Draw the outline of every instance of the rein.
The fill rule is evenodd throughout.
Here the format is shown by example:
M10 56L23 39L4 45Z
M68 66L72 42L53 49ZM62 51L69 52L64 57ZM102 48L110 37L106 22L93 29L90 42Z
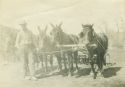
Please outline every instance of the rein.
M93 31L95 35L96 41L101 45L104 50L106 50L99 40L97 38L97 33L94 31Z
M56 53L68 51L73 49L71 47L70 49L57 51L47 52L39 52L42 53L47 53L51 54Z

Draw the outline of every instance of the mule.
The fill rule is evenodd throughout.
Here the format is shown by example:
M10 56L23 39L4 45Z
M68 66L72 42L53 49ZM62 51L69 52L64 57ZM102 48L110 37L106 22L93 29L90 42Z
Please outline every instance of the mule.
M51 24L52 28L52 30L50 34L51 34L51 38L52 37L54 42L58 45L67 45L74 44L78 44L78 37L75 35L70 35L64 32L61 27L62 23L61 24L54 26L56 25ZM77 59L78 55L78 51L76 50L72 50L71 47L64 47L60 49L63 50L62 53L62 60L59 61L62 61L63 60L65 70L68 70L68 75L71 75L69 76L73 75L73 62L75 62L76 66L76 70L78 70L78 66L77 61L78 63Z
M47 33L47 27L43 30L40 29L40 27L37 28L39 32L39 53L40 51L39 56L41 58L39 58L42 64L42 67L44 67L44 60L45 62L45 70L47 73L48 69L48 60L51 66L51 70L53 70L53 56L54 54L57 58L57 60L59 67L60 70L61 68L60 61L59 62L58 57L60 59L60 54L58 53L53 53L53 52L58 50L57 46L56 46L55 42L53 42L51 38ZM49 58L48 56L49 54Z
M90 63L92 71L94 75L94 79L96 78L97 74L98 73L102 73L103 69L103 66L107 64L106 63L105 55L107 51L108 47L108 38L106 34L104 33L99 33L97 34L94 29L93 26L94 25L89 24L83 25L82 23L82 27L83 29L81 33L80 31L79 37L80 35L80 39L82 39L84 44L85 44L86 47L89 53Z
M51 51L50 44L52 43L49 42L50 40L46 33L47 29L47 26L45 29L41 30L39 26L37 28L39 32L38 41L38 46L39 52L38 50L39 60L41 63L42 68L44 68L44 61L45 63L45 72L49 71L48 70L48 62L47 59L48 61L48 56L49 54L45 52L47 52ZM53 64L52 59L53 58L51 54L50 57L50 61L49 61L52 68Z

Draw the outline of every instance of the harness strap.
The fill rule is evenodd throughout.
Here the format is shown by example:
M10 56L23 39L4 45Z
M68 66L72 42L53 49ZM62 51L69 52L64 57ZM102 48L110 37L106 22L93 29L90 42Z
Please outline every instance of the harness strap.
M106 50L99 40L97 39L97 35L95 31L94 30L96 40L102 47L105 51Z
M59 52L72 50L72 48L70 48L70 49L57 51L47 52L39 52L42 53L51 53L49 54L58 53Z

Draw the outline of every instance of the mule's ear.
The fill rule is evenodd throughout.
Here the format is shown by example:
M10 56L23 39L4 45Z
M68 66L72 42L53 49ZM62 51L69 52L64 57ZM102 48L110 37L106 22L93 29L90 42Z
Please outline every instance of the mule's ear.
M57 28L58 27L57 23L55 27Z
M81 32L77 35L81 38L83 37L83 32Z
M91 24L92 29L94 25L95 24Z
M92 34L94 37L95 35L95 33L93 29Z
M51 23L50 24L52 28L54 28L56 27Z
M37 26L38 31L40 28L40 26Z
M61 22L58 27L61 27L63 23L64 22Z
M41 26L37 26L37 28L40 34L42 32L41 28L39 27Z
M47 32L48 27L47 24L44 31Z
M84 25L82 23L82 28L84 28Z

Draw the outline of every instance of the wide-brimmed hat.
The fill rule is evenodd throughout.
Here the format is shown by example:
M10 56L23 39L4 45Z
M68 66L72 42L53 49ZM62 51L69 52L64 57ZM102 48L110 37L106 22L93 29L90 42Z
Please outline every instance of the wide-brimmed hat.
M87 24L83 25L82 23L82 27L93 27L93 24Z
M20 21L22 22L18 25L25 26L27 25L27 22L25 21Z

